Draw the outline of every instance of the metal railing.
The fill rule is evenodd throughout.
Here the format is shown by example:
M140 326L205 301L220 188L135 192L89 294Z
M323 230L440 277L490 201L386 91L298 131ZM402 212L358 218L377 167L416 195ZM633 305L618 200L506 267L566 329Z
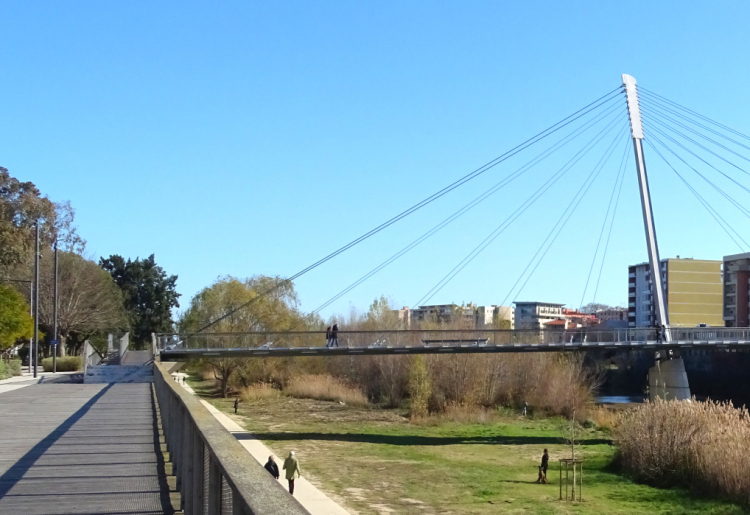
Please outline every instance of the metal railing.
M129 342L129 332L125 332L123 336L118 339L119 352L120 362L124 359L127 352L128 352Z
M101 357L98 352L91 344L89 340L85 340L83 347L82 362L83 374L85 378L87 371L87 367L98 365L101 361Z
M154 368L154 388L166 442L178 489L181 493L181 507L186 515L273 515L277 514L296 515L309 514L245 449L194 396L173 380L163 364L156 362Z
M335 343L326 340L325 331L216 333L180 334L164 334L155 336L154 342L157 352L221 349L263 349L308 348L332 346L355 348L445 346L496 346L537 344L542 345L580 345L609 343L616 344L639 343L666 343L664 333L654 328L623 328L601 329L597 327L563 330L495 330L491 329L441 330L395 330L339 331ZM695 341L719 342L750 341L750 328L722 328L718 327L700 328L687 328L671 327L668 331L673 343L687 343Z

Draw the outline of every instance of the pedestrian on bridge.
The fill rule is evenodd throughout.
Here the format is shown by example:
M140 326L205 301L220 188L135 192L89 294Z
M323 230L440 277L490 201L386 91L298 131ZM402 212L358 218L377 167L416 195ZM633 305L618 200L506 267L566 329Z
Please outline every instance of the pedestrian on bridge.
M297 459L294 451L290 451L290 452L284 463L283 468L286 472L285 471L285 476L288 482L289 486L289 491L292 496L294 493L294 481L301 476L301 470Z
M326 330L326 347L330 347L329 346L331 342L331 335L332 329L331 331L331 326L328 326Z
M263 466L274 478L278 480L280 476L279 470L273 455L268 457L268 462Z
M331 342L330 347L338 347L338 325L334 324L331 331Z

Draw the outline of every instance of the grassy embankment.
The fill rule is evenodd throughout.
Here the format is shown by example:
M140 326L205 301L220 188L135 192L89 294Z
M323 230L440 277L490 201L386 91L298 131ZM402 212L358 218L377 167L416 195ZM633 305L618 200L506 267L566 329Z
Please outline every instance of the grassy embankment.
M569 456L569 449L562 444L557 419L529 419L507 414L494 414L491 423L428 422L412 424L397 410L355 407L332 402L276 396L241 402L237 421L255 434L278 455L285 456L289 450L297 451L305 476L352 511L361 514L485 514L508 513L559 514L602 514L646 513L715 515L746 513L740 507L724 502L696 497L681 489L664 490L634 483L613 471L609 465L615 452L607 432L588 430L579 449L585 460L583 493L584 503L559 502L559 482L557 458ZM233 399L218 399L213 385L207 381L191 380L191 385L218 408L228 413L233 413ZM545 447L550 450L552 466L548 474L550 485L536 485L536 465Z

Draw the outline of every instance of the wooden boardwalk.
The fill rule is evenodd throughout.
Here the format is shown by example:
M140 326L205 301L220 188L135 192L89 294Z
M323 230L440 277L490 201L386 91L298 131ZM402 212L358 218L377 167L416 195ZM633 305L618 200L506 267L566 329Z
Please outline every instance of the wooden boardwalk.
M39 384L0 394L0 515L113 514L155 514L172 513L163 467L157 459L157 446L150 384Z

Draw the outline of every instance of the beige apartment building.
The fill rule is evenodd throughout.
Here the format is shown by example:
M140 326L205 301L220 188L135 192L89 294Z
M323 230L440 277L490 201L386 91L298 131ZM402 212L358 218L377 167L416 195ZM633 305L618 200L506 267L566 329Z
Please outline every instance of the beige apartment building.
M723 302L722 261L713 260L677 259L664 259L661 263L661 271L665 292L665 297L670 325L674 327L693 327L703 324L710 326L724 326ZM651 272L649 263L629 266L628 327L651 327L656 325L655 308L651 292Z

